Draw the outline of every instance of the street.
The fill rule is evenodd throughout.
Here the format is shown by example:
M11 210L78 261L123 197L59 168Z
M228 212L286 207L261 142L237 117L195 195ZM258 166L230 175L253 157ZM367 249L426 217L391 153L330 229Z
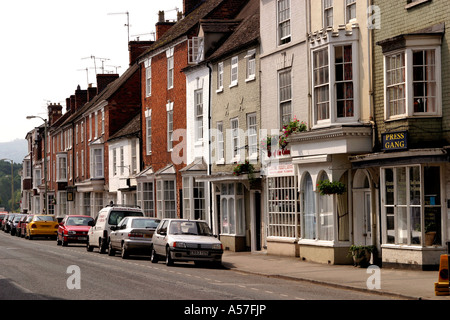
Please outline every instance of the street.
M98 253L97 249L88 253L84 245L74 244L67 247L56 246L56 241L44 239L28 240L0 232L0 299L15 300L55 300L59 299L74 300L248 300L386 300L385 296L336 288L303 282L246 274L222 268L199 267L191 263L178 263L171 268L162 263L152 264L148 256L138 256L125 260L121 259L119 255L113 256Z

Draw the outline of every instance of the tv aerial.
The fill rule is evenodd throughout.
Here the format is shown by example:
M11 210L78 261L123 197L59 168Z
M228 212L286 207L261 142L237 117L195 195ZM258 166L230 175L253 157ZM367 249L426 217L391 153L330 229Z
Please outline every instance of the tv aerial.
M96 76L97 74L97 69L96 60L100 60L102 65L101 69L103 74L104 72L104 62L109 60L111 59L105 58L96 57L92 55L89 57L82 58L82 60L88 59L92 59L94 62L94 67Z
M112 13L108 13L108 15L125 15L123 14L127 15L127 22L124 26L128 27L127 28L128 36L128 44L130 40L130 28L129 17L129 13L127 10L126 12Z

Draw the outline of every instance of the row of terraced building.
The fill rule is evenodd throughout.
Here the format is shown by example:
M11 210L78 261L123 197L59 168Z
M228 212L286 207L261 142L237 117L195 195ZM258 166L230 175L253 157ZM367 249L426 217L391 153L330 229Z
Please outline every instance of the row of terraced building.
M67 100L65 109L59 104L49 104L46 123L28 132L29 152L24 161L21 210L33 213L44 212L61 217L67 214L87 214L95 217L99 209L111 202L127 205L139 205L148 216L205 219L229 251L266 251L270 254L295 256L303 260L334 264L352 263L347 253L351 245L369 245L376 248L371 261L384 266L435 269L450 237L450 179L449 150L450 102L445 93L449 89L450 79L444 71L449 70L448 23L450 12L445 0L185 0L177 21L166 21L162 11L156 27L156 41L133 41L129 43L130 66L122 75L98 74L96 87L78 88Z

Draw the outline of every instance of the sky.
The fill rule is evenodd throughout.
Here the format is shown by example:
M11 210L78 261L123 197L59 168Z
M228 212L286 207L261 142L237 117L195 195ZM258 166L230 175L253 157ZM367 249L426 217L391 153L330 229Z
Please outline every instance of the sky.
M0 1L0 142L7 142L19 139L24 139L29 131L43 123L41 119L25 119L31 115L47 119L47 106L51 103L61 103L65 112L66 98L72 96L79 84L82 90L87 88L88 82L96 86L95 65L99 74L104 67L105 73L124 73L129 65L128 44L127 11L129 15L129 26L130 40L154 40L153 35L158 17L158 11L164 10L166 19L176 19L176 8L182 12L183 0L165 0L160 2L155 0L64 0L24 0L20 1Z

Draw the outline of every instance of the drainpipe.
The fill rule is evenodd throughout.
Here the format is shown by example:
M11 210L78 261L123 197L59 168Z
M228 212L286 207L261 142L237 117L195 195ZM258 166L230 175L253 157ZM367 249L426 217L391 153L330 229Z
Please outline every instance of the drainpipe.
M208 147L208 159L209 157L207 168L207 175L211 177L212 167L212 146L211 148L212 140L212 129L211 131L212 125L211 118L212 96L212 68L209 62L206 65L209 71L209 94L208 117L208 134L209 138ZM209 181L209 190L210 188L209 197L209 202L210 220L213 227L213 234L215 230L219 236L220 233L217 227L217 223L214 218L213 209L213 204L212 200L214 192L211 181Z

